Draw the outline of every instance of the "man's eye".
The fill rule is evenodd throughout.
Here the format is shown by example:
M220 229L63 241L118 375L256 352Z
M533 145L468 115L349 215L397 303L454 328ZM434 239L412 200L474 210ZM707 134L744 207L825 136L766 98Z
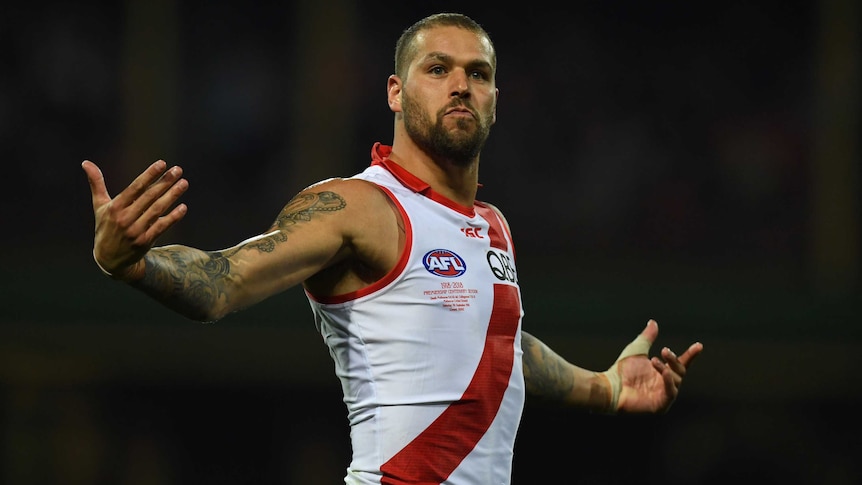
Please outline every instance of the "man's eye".
M431 74L432 73L438 75L445 73L445 69L441 66L435 66L430 69Z
M471 77L475 79L486 79L487 76L486 76L484 72L480 71L474 71L472 72L471 73Z

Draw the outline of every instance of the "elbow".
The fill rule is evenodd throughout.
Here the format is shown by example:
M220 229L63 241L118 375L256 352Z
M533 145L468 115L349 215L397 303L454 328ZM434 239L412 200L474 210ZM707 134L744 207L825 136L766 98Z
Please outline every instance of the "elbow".
M220 320L226 316L228 311L220 305L209 305L205 306L197 305L191 305L186 302L180 301L164 301L164 305L175 312L190 320L201 323L214 323Z
M200 323L209 324L218 322L226 316L228 312L220 308L200 308L195 311L186 314L187 317Z
M206 314L201 314L199 315L187 315L187 317L194 321L198 323L207 324L212 324L218 322L223 317L219 316Z

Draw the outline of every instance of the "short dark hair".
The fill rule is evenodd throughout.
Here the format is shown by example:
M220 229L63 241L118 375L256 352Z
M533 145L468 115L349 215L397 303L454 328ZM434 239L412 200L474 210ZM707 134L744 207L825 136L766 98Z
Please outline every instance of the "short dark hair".
M406 80L406 69L416 54L414 40L417 34L421 31L440 26L455 26L485 37L491 45L492 53L491 66L496 71L496 49L487 31L478 23L464 14L444 12L430 15L418 21L403 31L396 43L395 50L395 74Z

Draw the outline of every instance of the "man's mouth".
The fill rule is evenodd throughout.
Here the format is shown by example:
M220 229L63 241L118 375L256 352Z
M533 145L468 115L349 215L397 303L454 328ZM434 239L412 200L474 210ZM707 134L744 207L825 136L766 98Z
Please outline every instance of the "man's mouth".
M475 117L472 111L467 108L462 106L453 107L446 110L445 115L451 115L465 117Z

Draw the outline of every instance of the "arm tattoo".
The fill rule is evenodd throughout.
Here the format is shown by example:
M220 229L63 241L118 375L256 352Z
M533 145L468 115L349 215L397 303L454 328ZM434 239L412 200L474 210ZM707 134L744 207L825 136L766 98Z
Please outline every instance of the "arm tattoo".
M226 299L224 284L230 273L230 262L220 251L208 252L180 246L167 246L150 250L145 256L145 274L143 279L133 283L134 286L171 308L188 317L197 320L207 321L219 300Z
M272 252L278 244L285 242L291 227L301 222L307 222L311 220L315 212L332 212L340 210L346 207L346 202L338 193L328 191L317 193L303 193L296 196L286 204L270 228L271 233L260 239L256 239L239 246L225 256L229 257L242 249L255 249L261 252Z
M346 202L340 195L330 191L325 191L318 193L306 193L300 194L293 198L283 209L277 218L273 225L274 226L282 229L301 221L310 221L314 212L324 211L329 212L341 210L346 206Z
M563 400L572 392L574 384L572 380L572 373L565 361L543 343L528 333L522 333L523 365L526 387L528 392L542 398L554 401Z
M272 252L278 244L285 242L291 226L311 220L315 212L329 212L341 210L346 206L345 199L330 190L318 193L305 193L297 195L284 207L271 227L270 233L261 238L254 238L229 250L221 251L205 251L176 245L153 248L145 256L145 273L142 279L131 284L145 293L172 309L192 319L203 321L215 320L216 308L225 306L229 297L225 289L232 276L230 258L241 251L254 249L260 252Z

